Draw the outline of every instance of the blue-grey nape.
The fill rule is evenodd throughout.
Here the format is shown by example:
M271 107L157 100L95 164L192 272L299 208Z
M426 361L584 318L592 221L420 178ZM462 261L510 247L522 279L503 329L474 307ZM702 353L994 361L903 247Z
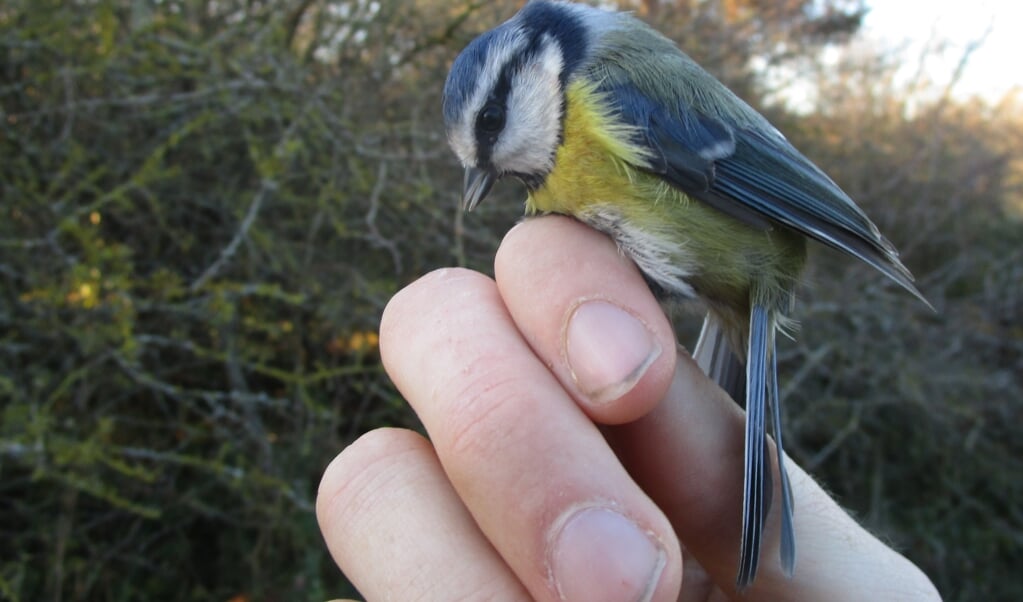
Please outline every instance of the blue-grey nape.
M516 17L531 37L530 47L538 49L542 35L548 35L556 41L561 50L564 64L561 80L563 88L567 82L567 79L585 58L588 52L591 36L579 8L568 3L539 1L534 0L526 5Z

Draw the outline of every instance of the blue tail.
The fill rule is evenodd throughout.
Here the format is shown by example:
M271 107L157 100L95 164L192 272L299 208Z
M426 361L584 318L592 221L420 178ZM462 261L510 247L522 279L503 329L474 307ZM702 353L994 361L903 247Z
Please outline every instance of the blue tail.
M776 321L772 312L762 305L755 304L751 311L746 366L743 375L743 363L731 349L726 334L713 316L708 315L694 352L694 358L705 372L737 401L745 401L747 416L746 421L742 524L739 568L735 584L741 589L751 585L757 573L766 517L771 505L773 481L766 436L767 411L771 412L772 432L777 448L782 500L780 547L780 563L784 572L791 576L795 562L795 546L792 493L787 472L784 467L784 451L781 421L781 406L778 388L775 336Z

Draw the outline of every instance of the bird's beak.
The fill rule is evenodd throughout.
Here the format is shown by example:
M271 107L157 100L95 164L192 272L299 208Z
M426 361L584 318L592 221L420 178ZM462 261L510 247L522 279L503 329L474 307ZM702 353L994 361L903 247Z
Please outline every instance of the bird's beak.
M463 210L470 211L476 207L489 193L494 183L497 179L497 174L489 170L483 170L472 167L468 167L465 172L463 192Z

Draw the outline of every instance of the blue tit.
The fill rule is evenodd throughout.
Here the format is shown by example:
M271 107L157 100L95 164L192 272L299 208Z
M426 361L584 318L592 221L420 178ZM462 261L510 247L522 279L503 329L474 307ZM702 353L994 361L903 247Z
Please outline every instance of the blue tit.
M765 522L773 491L771 457L767 450L766 424L771 421L781 483L780 565L790 576L796 564L791 491L785 467L777 377L776 335L790 327L794 293L806 260L806 238L811 238L855 256L880 271L926 303L892 245L854 202L824 173L794 148L775 127L677 48L674 43L631 15L571 3L533 0L508 21L471 42L454 62L444 88L443 113L449 142L466 169L463 203L468 211L485 198L497 179L517 177L527 187L526 213L565 213L608 235L638 267L657 296L672 303L697 301L708 312L694 356L707 373L746 408L745 453L738 588L748 587L756 575Z

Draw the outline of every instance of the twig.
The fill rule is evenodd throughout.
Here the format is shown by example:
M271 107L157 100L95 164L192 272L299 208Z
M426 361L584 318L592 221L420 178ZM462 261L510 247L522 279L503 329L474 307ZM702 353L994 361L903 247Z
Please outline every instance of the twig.
M403 266L400 254L394 241L383 236L376 225L376 219L379 211L380 201L387 177L387 163L383 161L379 163L376 181L370 195L369 202L369 208L364 218L369 234L367 238L375 245L385 249L390 253L396 274L401 274Z
M829 457L838 450L845 441L847 439L858 431L862 414L862 404L857 403L852 406L852 414L847 422L823 448L816 454L803 464L805 468L812 471L819 466Z
M138 107L161 103L170 104L201 99L227 91L256 90L263 90L271 86L265 82L249 79L238 81L234 81L198 90L173 94L155 93L113 98L96 98L76 101L58 106L51 106L32 111L10 114L0 113L20 120L28 118L81 110L91 110L105 107L120 108Z
M204 285L219 272L228 261L233 257L241 243L245 238L255 220L268 193L277 189L277 183L271 180L264 179L238 229L230 243L222 250L219 256L190 286L190 291L194 293Z

